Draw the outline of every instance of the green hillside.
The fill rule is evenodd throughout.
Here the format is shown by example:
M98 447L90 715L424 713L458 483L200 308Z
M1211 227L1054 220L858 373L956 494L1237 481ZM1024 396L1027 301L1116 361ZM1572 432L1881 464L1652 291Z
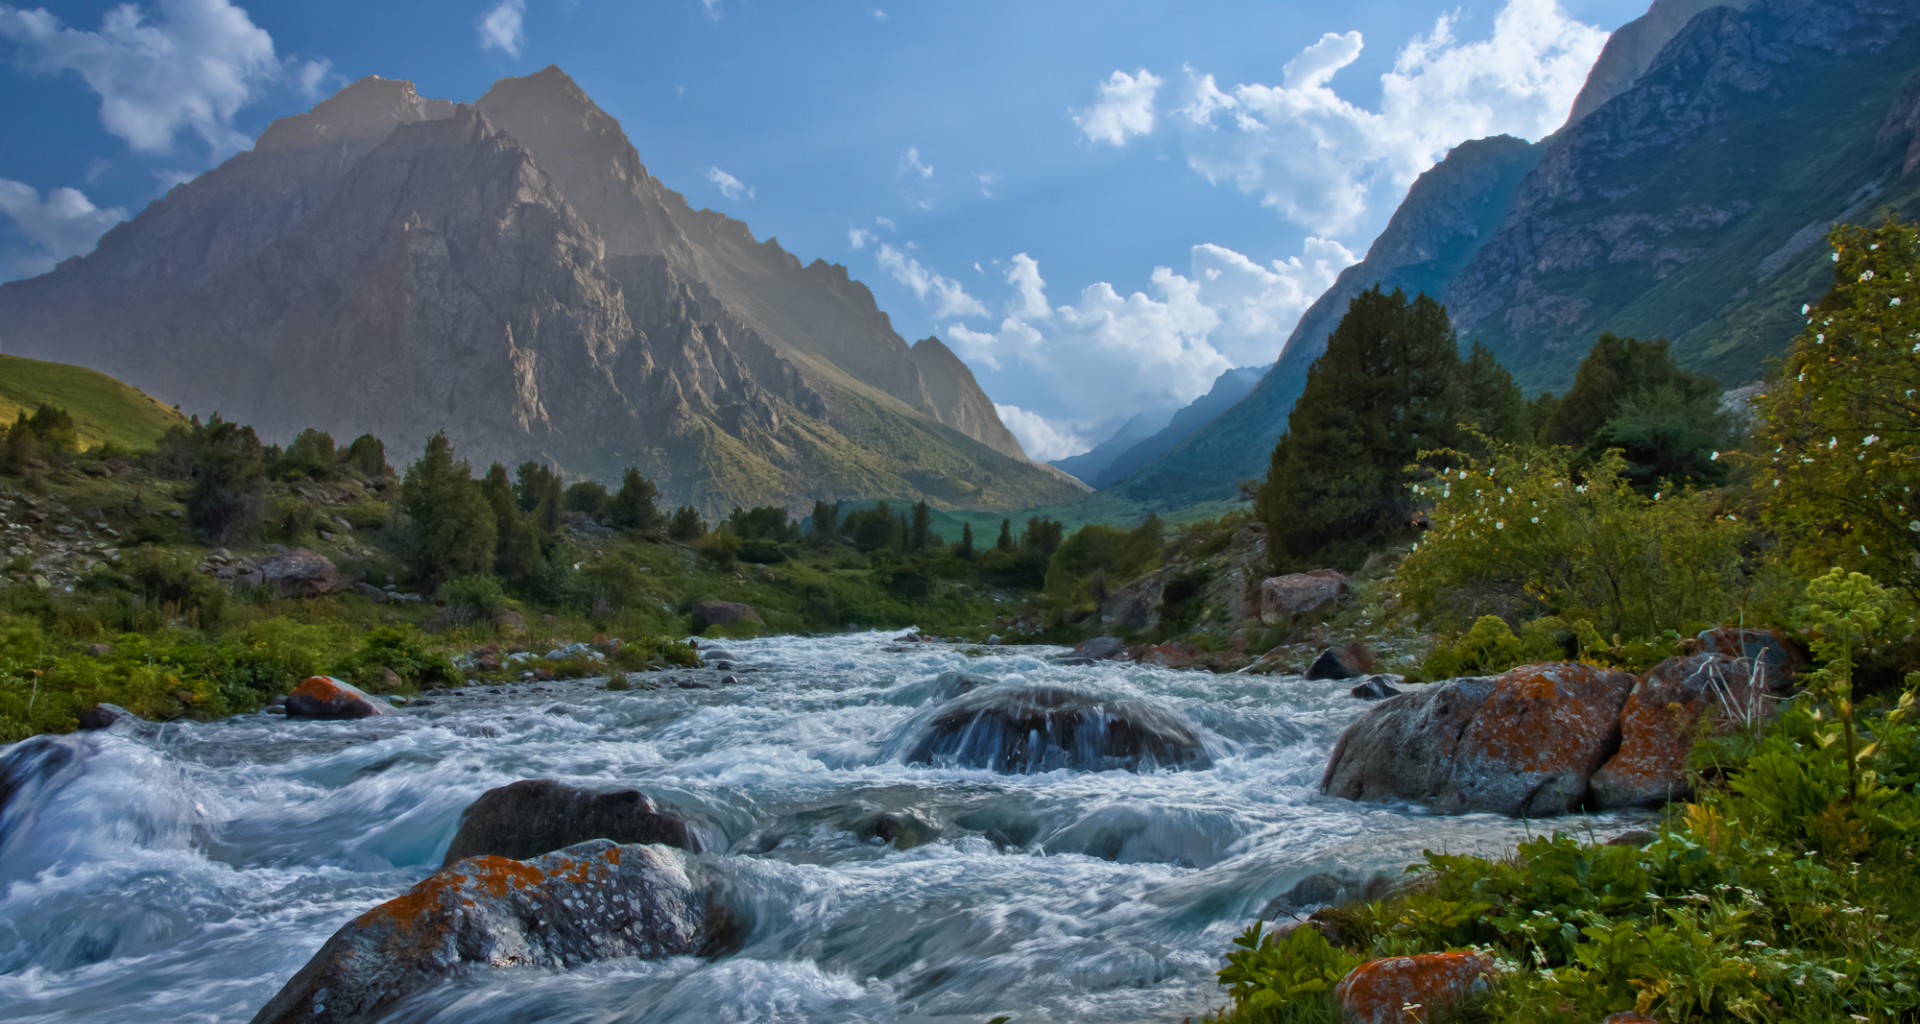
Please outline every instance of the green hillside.
M166 430L184 420L179 412L138 390L97 371L73 365L0 355L0 423L11 423L22 409L30 412L45 402L64 408L74 417L83 448L93 448L108 443L130 451L151 448Z

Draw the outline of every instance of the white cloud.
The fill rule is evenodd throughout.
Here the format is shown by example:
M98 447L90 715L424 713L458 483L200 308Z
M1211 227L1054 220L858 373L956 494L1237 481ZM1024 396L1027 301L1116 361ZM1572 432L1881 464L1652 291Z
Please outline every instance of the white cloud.
M878 262L895 280L913 292L936 318L967 316L983 317L990 314L985 305L965 291L960 284L927 268L916 259L888 243L882 242L878 254Z
M1099 436L1100 429L1143 409L1183 405L1205 393L1219 374L1231 368L1273 361L1300 315L1356 257L1338 242L1309 237L1300 256L1263 266L1232 250L1211 244L1192 247L1190 271L1183 275L1163 266L1153 270L1148 291L1123 296L1104 281L1084 288L1071 304L1049 304L1037 262L1023 252L1009 259L1005 278L1015 293L997 330L977 331L959 322L948 325L946 338L963 357L991 371L1031 384L1022 400L1032 414L1044 416L1061 437Z
M502 0L487 11L477 25L481 50L498 49L512 58L520 58L525 40L524 28L525 0Z
M871 13L874 20L881 23L885 23L889 20L889 16L884 10L875 8Z
M130 2L108 9L97 32L72 29L44 9L23 10L0 4L0 36L19 44L24 65L41 72L77 71L101 100L100 117L105 128L141 152L170 152L180 131L189 130L198 135L218 159L247 147L248 140L231 127L235 112L289 72L275 57L271 35L252 23L247 13L224 0L160 0L154 15Z
M127 215L122 208L99 209L82 193L72 188L56 188L49 191L43 201L37 189L20 182L0 178L0 214L5 214L28 243L29 251L8 270L15 276L33 276L50 269L61 260L90 252L101 235Z
M982 196L992 198L993 194L991 190L992 186L996 185L1000 179L1000 175L993 172L973 172L973 176L978 183Z
M1556 0L1506 0L1487 39L1473 42L1455 38L1453 15L1439 17L1431 31L1407 42L1382 80L1377 111L1355 105L1333 91L1332 80L1359 56L1364 42L1359 32L1327 33L1285 65L1281 85L1243 84L1223 90L1211 75L1186 67L1178 103L1166 119L1192 168L1215 184L1230 184L1316 234L1328 235L1378 227L1374 220L1401 197L1412 180L1464 140L1504 133L1537 140L1562 124L1608 34L1570 18ZM1102 86L1103 104L1075 116L1089 139L1118 143L1153 130L1152 96L1138 100L1138 77L1117 72Z
M862 228L849 228L849 240L851 248L857 251L863 249L868 242L874 240L876 236L873 232Z
M293 72L294 85L302 97L309 100L319 100L328 93L329 80L335 78L331 61L324 59L306 61Z
M915 174L922 179L927 179L932 177L934 173L934 168L922 162L916 147L909 147L902 155L900 159L900 169L902 174Z
M701 0L703 12L708 18L717 21L721 15L721 0Z
M894 221L884 216L875 216L875 224L884 228L890 232L896 231L897 227Z
M730 200L738 199L743 194L750 199L755 198L754 189L718 167L709 167L707 174L707 180L718 188L724 197Z
M1099 86L1100 100L1094 106L1073 112L1073 119L1090 141L1122 145L1132 136L1148 134L1153 130L1155 120L1154 107L1155 95L1164 80L1142 68L1134 76L1118 70Z
M1088 450L1091 446L1071 429L1057 426L1045 417L1015 405L996 404L995 409L1001 420L1016 437L1029 458L1043 462L1067 457Z

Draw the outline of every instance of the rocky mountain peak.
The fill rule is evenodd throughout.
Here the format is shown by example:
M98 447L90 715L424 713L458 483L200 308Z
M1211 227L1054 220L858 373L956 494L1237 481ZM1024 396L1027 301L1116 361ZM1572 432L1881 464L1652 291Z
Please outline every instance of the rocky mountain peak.
M1574 103L1567 125L1577 123L1611 99L1631 88L1654 63L1660 52L1696 15L1715 6L1743 9L1751 5L1752 0L1655 0L1646 14L1620 27L1609 38Z
M452 117L454 105L449 100L421 98L412 81L387 79L369 75L351 83L307 112L277 119L262 133L254 147L256 154L338 144L371 147L399 125Z

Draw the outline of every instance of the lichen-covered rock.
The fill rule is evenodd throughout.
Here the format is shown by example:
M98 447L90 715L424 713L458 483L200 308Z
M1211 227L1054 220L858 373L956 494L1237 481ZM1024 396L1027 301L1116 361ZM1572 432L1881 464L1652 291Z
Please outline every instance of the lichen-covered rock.
M1501 676L1456 679L1382 701L1346 730L1336 746L1322 781L1323 791L1338 797L1363 800L1402 799L1426 802L1445 812L1490 811L1512 815L1545 816L1572 810L1586 798L1589 777L1618 746L1620 711L1636 679L1628 673L1569 663L1518 667Z
M1329 609L1352 595L1352 587L1345 576L1333 569L1316 569L1308 572L1267 578L1260 585L1260 619L1266 625L1278 625L1293 617Z
M913 737L904 754L905 763L988 768L1002 772L1030 774L1064 768L1082 770L1203 767L1210 762L1193 727L1177 712L1144 701L1061 686L1002 685L975 691L943 705Z
M417 884L405 894L364 913L340 929L253 1019L253 1024L340 1024L368 1019L404 997L458 973L489 968L523 967L562 968L625 956L652 959L709 952L720 931L716 901L686 853L661 846L623 845L596 839L525 862L491 855L463 860Z
M1491 959L1478 953L1448 952L1371 960L1355 968L1335 987L1344 1024L1405 1024L1426 1020L1431 1011L1488 988L1497 975Z
M1304 673L1304 678L1312 680L1335 680L1355 678L1371 673L1376 665L1372 652L1362 644L1354 641L1324 650Z
M524 780L487 791L464 811L443 863L448 866L469 857L487 855L522 860L592 839L606 839L623 844L661 844L697 852L698 845L684 821L660 811L650 798L634 789L600 793L550 780Z
M1770 718L1778 702L1767 693L1765 684L1751 672L1756 664L1767 665L1765 654L1758 661L1712 653L1666 659L1634 686L1621 712L1621 744L1618 752L1592 776L1589 787L1599 808L1650 807L1692 795L1685 765L1702 717L1712 714L1716 731L1724 735L1738 728L1745 717ZM1776 680L1785 674L1776 667L1770 674Z
M1760 682L1770 691L1781 692L1788 688L1798 671L1807 661L1798 644L1780 630L1731 627L1720 627L1700 632L1692 643L1693 653L1722 655L1730 658L1745 659L1759 670Z
M333 719L357 719L390 713L389 706L350 684L332 677L312 676L304 680L286 699L286 715L290 718Z

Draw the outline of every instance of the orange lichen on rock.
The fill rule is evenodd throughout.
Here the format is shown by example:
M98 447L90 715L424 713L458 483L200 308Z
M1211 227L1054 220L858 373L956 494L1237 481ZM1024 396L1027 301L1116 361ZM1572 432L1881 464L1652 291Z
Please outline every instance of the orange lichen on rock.
M1428 1012L1488 988L1498 975L1490 958L1478 953L1450 952L1378 959L1361 964L1348 974L1335 989L1345 1024L1403 1024L1427 1019Z
M1765 692L1765 685L1751 674L1754 660L1709 653L1664 660L1635 685L1621 713L1621 742L1618 752L1592 776L1591 786L1596 804L1605 808L1659 805L1673 799L1684 799L1692 793L1685 769L1687 757L1705 718L1712 715L1714 730L1724 735L1739 727L1744 720L1769 718L1777 701Z
M286 713L291 718L355 719L389 713L387 706L351 684L327 676L310 676L288 695L286 702Z
M1619 732L1619 712L1636 680L1628 673L1581 664L1565 663L1519 667L1496 679L1487 699L1461 737L1453 778L1459 808L1486 808L1533 815L1560 813L1575 807L1585 795L1588 778L1614 749Z

